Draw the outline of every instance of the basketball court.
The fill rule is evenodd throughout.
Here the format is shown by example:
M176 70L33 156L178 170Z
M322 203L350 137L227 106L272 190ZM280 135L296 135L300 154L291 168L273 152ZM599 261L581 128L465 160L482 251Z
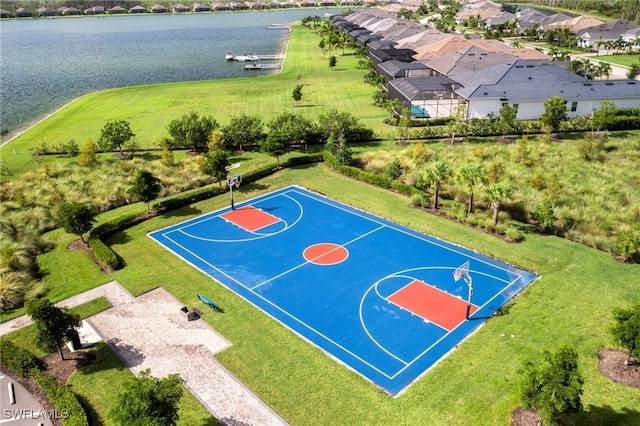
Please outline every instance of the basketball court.
M417 232L319 195L297 186L291 186L149 234L152 238L184 260L233 291L266 313L392 395L398 394L467 337L498 309L535 279L536 275L483 256L469 250Z

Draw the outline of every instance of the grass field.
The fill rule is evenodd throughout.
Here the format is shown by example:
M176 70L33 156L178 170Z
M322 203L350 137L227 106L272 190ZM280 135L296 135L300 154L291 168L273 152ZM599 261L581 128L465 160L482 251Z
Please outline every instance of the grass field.
M348 48L344 57L339 50L335 70L329 67L327 57L318 53L318 36L302 28L292 30L286 59L282 71L270 76L210 81L141 86L107 90L81 97L0 149L3 161L15 177L34 165L30 149L43 141L59 144L72 140L81 145L89 138L97 141L106 120L127 119L141 148L158 148L158 140L168 135L166 126L185 112L195 111L202 115L211 115L221 125L226 125L231 116L243 113L260 116L265 122L284 111L298 112L314 120L321 114L332 108L353 113L361 123L380 134L389 130L383 122L388 114L384 109L372 106L375 87L363 83L364 70L354 69L358 60ZM297 84L303 84L303 96L298 106L294 107L292 93Z
M115 278L135 295L161 285L186 305L198 305L195 292L207 290L225 310L225 314L206 314L204 319L233 343L232 347L216 356L226 367L294 425L337 424L396 424L399 418L406 425L477 424L506 424L517 403L514 389L518 368L523 360L535 357L542 349L554 349L560 342L576 346L585 380L584 404L588 411L579 419L580 424L597 425L612 419L611 424L627 425L640 424L640 392L612 382L601 375L596 369L598 348L610 344L607 328L611 322L611 309L640 301L637 286L638 265L621 265L606 254L556 237L527 236L524 242L516 245L409 207L407 198L341 177L321 165L285 171L243 188L236 193L237 201L295 183L400 223L538 273L542 276L511 303L503 314L491 319L486 325L398 398L389 397L361 378L253 307L169 253L146 237L146 233L226 205L229 197L221 196L151 220L112 237L109 242L126 263L125 269L105 277L84 253L68 252L65 247L74 238L57 230L49 235L57 244L56 249L40 257L41 264L49 273L45 282L60 299ZM99 369L85 380L73 377L74 389L81 393L104 418L103 394L91 385L110 372ZM107 379L115 384L119 376Z
M224 308L225 314L206 313L202 318L234 344L215 358L293 425L364 425L391 424L418 425L505 425L518 402L515 392L517 371L523 360L535 358L544 348L552 350L562 343L572 344L578 352L585 381L583 400L585 412L574 419L580 425L640 425L640 389L630 389L606 379L597 370L597 349L611 344L607 328L612 322L611 309L640 302L637 286L640 266L619 264L610 255L561 238L528 235L521 244L512 244L482 232L409 207L409 198L342 177L321 164L285 170L236 191L236 202L296 183L395 222L540 274L540 278L449 356L395 399L389 396L220 285L172 255L147 237L147 233L228 205L227 194L157 217L111 237L108 243L125 262L124 269L105 276L86 253L66 250L75 237L58 229L46 235L57 247L37 259L46 274L43 282L52 301L60 300L115 279L136 296L161 285L185 305L201 306L194 293L206 291ZM301 110L312 116L329 107L356 111L364 124L384 133L385 110L370 106L373 88L360 83L362 71L354 70L355 57L338 57L338 69L331 71L325 59L317 57L317 38L304 31L293 31L301 52L289 55L282 73L267 78L269 90L249 79L130 88L104 92L81 99L2 149L3 159L13 155L8 149L17 149L12 167L33 168L28 148L44 137L82 142L87 136L96 139L106 118L129 118L141 144L153 144L176 112L193 108L225 122L231 111L264 114L277 114L277 108L293 108L291 95L299 69L305 86ZM110 425L107 415L120 384L131 375L105 345L95 347L99 362L73 375L69 383L90 407L97 424ZM181 404L181 426L215 424L194 398L186 398ZM137 204L100 214L100 222L133 211L145 212L146 206ZM23 330L7 337L33 349L33 343ZM92 309L104 308L99 301ZM369 149L360 146L355 153Z
M640 64L640 55L600 55L594 58L596 59L624 66L629 67L633 64Z

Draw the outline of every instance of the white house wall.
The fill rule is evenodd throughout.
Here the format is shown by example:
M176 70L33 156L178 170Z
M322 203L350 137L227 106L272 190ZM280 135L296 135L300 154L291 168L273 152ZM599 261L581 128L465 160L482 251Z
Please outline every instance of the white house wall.
M486 118L499 116L499 112L502 107L502 102L498 99L471 99L468 104L468 114L469 118ZM537 101L535 102L524 102L518 103L517 119L524 120L537 120L545 113L544 102ZM582 117L590 117L592 113L600 108L601 100L577 100L577 107L575 112L571 112L572 100L567 101L567 117L571 118ZM636 108L640 107L640 98L634 99L607 99L619 108ZM510 106L515 103L509 102Z

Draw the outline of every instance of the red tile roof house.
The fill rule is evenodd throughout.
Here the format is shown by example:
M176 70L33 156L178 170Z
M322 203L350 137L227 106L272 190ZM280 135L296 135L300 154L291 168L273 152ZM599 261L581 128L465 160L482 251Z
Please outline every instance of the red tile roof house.
M105 14L105 8L102 6L94 6L84 10L84 14L87 15L92 15Z
M0 18L11 18L13 15L8 11L1 9L0 10Z
M166 7L160 4L155 4L157 5L152 6L151 11L153 13L167 13L170 11Z
M45 17L56 16L60 13L54 9L46 7L41 7L36 10L38 16Z
M147 12L146 8L140 5L137 5L129 9L129 13L145 13Z
M127 12L128 11L124 8L120 6L115 6L109 9L108 8L108 13L111 14L126 14Z
M33 12L31 10L20 7L16 10L15 15L18 18L28 17L32 17L33 16Z

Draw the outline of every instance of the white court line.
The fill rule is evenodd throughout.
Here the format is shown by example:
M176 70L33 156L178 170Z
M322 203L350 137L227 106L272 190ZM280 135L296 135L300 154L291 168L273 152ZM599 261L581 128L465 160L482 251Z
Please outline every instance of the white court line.
M374 343L378 345L381 349L399 361L405 364L405 366L392 375L387 374L344 347L308 324L254 291L254 290L267 283L285 275L309 263L308 261L296 267L282 273L254 287L248 287L185 247L170 238L168 234L175 231L181 231L185 228L214 218L214 216L193 223L189 223L186 227L174 229L162 235L182 249L232 281L244 288L265 302L333 345L358 360L365 365L389 379L393 379L421 358L450 334L454 332L463 322L458 326L447 333L423 351L411 361L404 361L394 355L385 349L376 342L363 324L365 331L370 337ZM363 214L358 213L356 209L342 204L333 200L327 201L320 198L312 193L302 193L295 189L291 189L274 194L270 197L258 198L254 199L253 204L282 196L289 198L299 205L301 213L296 222L296 223L301 219L304 210L301 204L295 199L287 194L291 193L296 194L327 205L360 218L379 225L380 227L357 238L356 240L386 227L393 230L460 255L466 258L475 260L497 270L501 270L515 277L506 287L504 287L478 309L478 312L483 308L491 301L501 294L510 286L522 278L522 275L512 270L460 251L424 237L417 232L415 234L368 217ZM212 276L203 270L169 248L164 246L170 251L210 277ZM273 315L261 308L253 302L248 301L269 316L275 319ZM488 276L500 281L507 283L509 281L484 273L479 273ZM283 323L288 328L300 335L300 333ZM314 345L318 346L322 349L318 344L312 341ZM422 268L414 268L406 271L409 271ZM228 288L225 284L221 282L222 285ZM365 294L366 295L370 291L371 287ZM445 267L451 269L456 269L452 267Z
M302 267L313 263L310 261L306 261L296 266L273 277L255 286L250 288L252 291L266 284L287 274ZM365 233L348 242L344 243L341 247L346 247L351 244L367 236L376 232L385 227L381 226L381 227L376 228Z
M477 258L472 255L456 250L441 243L424 238L419 231L413 231L419 235L416 235L407 231L388 224L392 222L382 218L379 219L389 223L382 223L378 220L375 220L360 213L358 213L355 207L348 206L334 200L328 199L334 203L332 203L322 199L313 197L308 194L303 193L293 190L298 194L314 200L328 205L369 221L373 222L418 239L447 250L495 268L516 275L520 278L522 276L515 273L511 270L498 265L496 265L482 259ZM428 236L432 239L437 240L436 237ZM469 249L465 249L472 253L474 252ZM450 245L455 245L452 243L446 242ZM371 213L366 214L371 215Z
M217 215L209 217L203 220L181 227L177 227L166 232L159 234L167 238L169 234L177 232L191 238L209 242L230 243L253 241L277 235L286 231L297 225L305 213L303 207L299 202L299 201L285 194L280 194L283 196L291 200L298 205L299 209L298 217L290 224L280 218L279 221L285 224L284 228L278 231L270 233L260 233L244 229L235 224L234 225L248 233L257 236L253 238L230 239L222 240L197 236L184 231L184 229L203 223L210 220L219 218L223 220L227 223L233 223L220 216L223 214L228 212L226 211L219 210ZM252 204L245 203L244 206L248 205L253 206L262 200L258 200ZM266 212L265 212L263 212L275 218L277 217ZM269 200L277 196L268 197ZM263 211L257 207L253 208Z

